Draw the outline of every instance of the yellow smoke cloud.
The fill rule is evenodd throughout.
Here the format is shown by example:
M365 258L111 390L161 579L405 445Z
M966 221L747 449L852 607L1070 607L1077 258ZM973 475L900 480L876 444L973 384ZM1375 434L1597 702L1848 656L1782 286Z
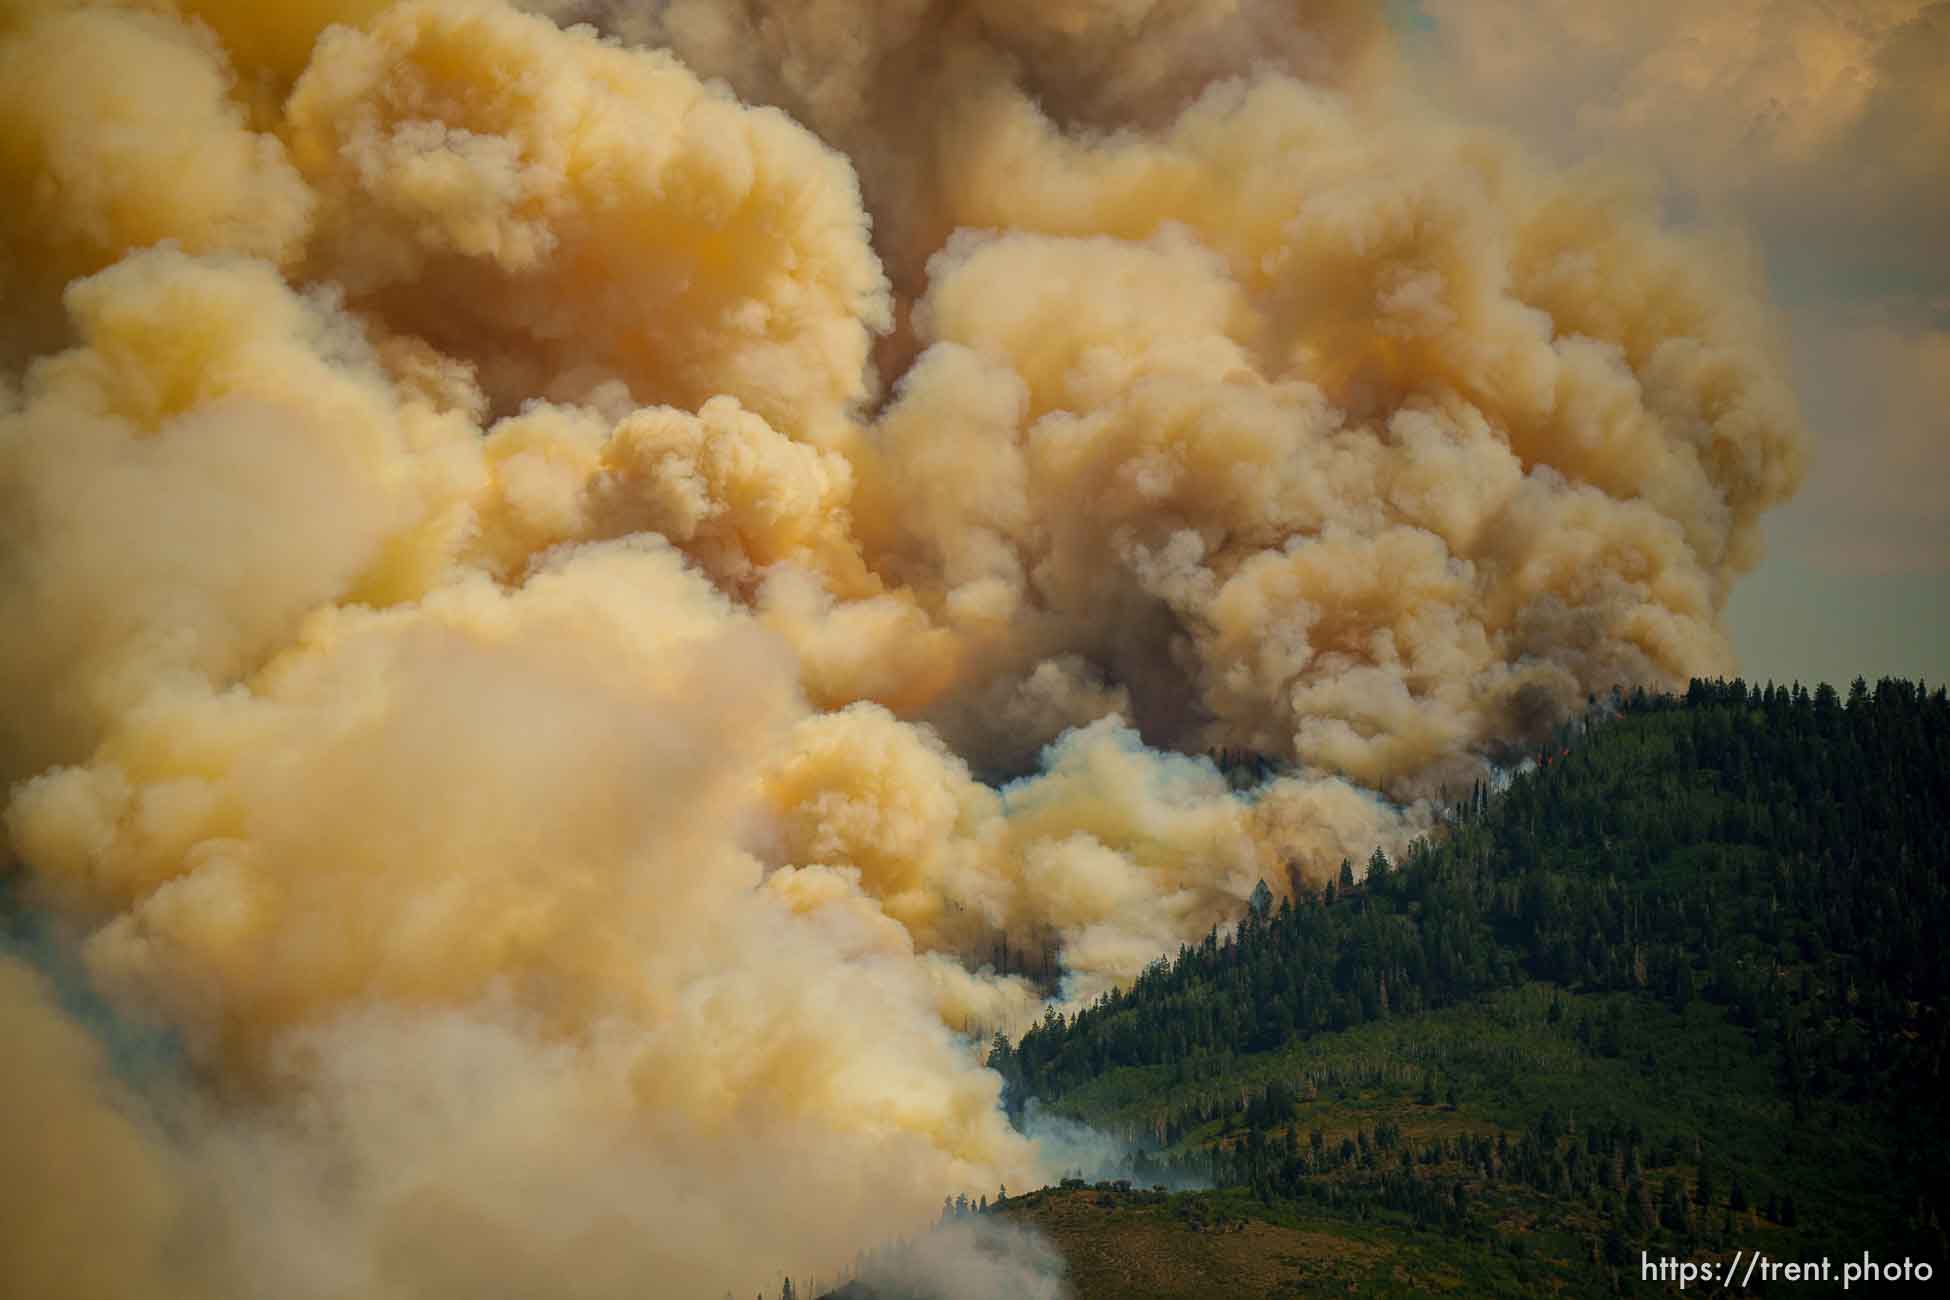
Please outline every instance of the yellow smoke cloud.
M14 1054L0 1096L7 1117L0 1121L0 1151L12 1173L0 1195L0 1245L5 1247L7 1289L21 1295L60 1295L82 1300L119 1300L173 1295L182 1280L166 1264L169 1233L182 1208L175 1179L125 1094L114 1084L99 1044L60 1011L44 981L22 961L0 956L0 1017ZM64 1181L79 1179L113 1193L102 1197L52 1194Z
M1232 919L1261 877L1280 889L1427 828L1426 796L1617 682L1662 684L1728 665L1719 609L1801 466L1795 414L1740 264L1666 236L1627 193L1542 173L1500 141L1435 119L1400 87L1382 21L1368 5L1092 3L551 5L611 37L483 0L421 0L382 7L33 4L0 21L0 165L24 199L0 219L9 326L0 396L0 754L8 848L118 1013L173 1034L184 1077L128 1096L27 976L0 966L0 1010L63 1047L34 1094L87 1110L88 1171L62 1174L13 1109L3 1135L35 1181L99 1177L127 1247L69 1290L386 1297L543 1290L598 1296L749 1290L922 1223L943 1193L1038 1177L1037 1151L1003 1121L977 1042L1127 981L1157 956ZM1195 753L1216 745L1291 761L1249 800ZM0 1252L10 1289L41 1288L54 1254ZM47 1243L84 1226L34 1220Z
M251 77L264 80L273 91L286 90L308 64L317 38L330 24L361 26L387 8L392 0L287 0L274 6L257 5L244 0L173 0L159 0L156 7L169 7L211 29Z
M282 264L294 254L306 233L314 198L292 169L278 140L250 130L243 105L231 98L232 72L223 50L207 32L169 16L92 6L30 5L0 29L0 177L12 197L0 217L0 297L8 306L0 332L0 363L12 367L37 351L62 343L60 293L69 280L102 268L132 250L170 239L191 252L230 251Z
M1950 217L1950 157L1937 145L1950 131L1950 90L1940 72L1950 58L1950 9L1931 0L1860 0L1842 8L1802 0L1735 0L1708 7L1656 0L1631 10L1571 0L1431 0L1421 72L1446 95L1561 156L1582 156L1598 148L1643 166L1669 188L1678 207L1737 221L1768 254L1773 278L1788 301L1794 375L1807 407L1821 481L1777 527L1789 563L1847 576L1942 572L1950 565L1950 542L1940 510L1918 508L1917 487L1950 473L1950 438L1943 434L1942 307L1950 290L1950 267L1934 253Z
M864 365L871 331L885 322L884 279L864 239L865 220L851 168L781 114L749 111L665 55L628 52L496 5L400 5L361 30L330 29L285 107L292 157L321 197L321 229L311 267L393 322L476 364L488 393L510 407L538 393L581 399L603 384L619 384L633 400L691 406L730 392L769 420L805 437L833 437L844 407L866 395Z

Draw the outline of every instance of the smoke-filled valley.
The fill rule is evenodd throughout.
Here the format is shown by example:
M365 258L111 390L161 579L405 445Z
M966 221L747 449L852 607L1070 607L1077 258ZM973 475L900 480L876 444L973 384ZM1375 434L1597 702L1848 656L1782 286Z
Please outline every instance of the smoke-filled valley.
M1040 1185L1061 1165L1009 1122L984 1046L1128 984L1159 957L1236 920L1260 880L1283 895L1435 830L1435 808L1583 712L1591 695L1733 671L1723 607L1760 552L1759 517L1800 483L1802 434L1755 269L1741 249L1671 232L1629 183L1555 172L1419 99L1378 4L1207 0L619 0L615 3L0 1L0 579L0 771L16 937L0 959L7 1034L0 1292L23 1296L391 1297L741 1295L927 1225L945 1193Z

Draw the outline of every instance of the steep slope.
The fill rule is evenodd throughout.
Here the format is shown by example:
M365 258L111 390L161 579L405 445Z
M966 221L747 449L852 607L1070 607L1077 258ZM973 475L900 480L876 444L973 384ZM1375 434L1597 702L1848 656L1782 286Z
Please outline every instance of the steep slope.
M989 1212L1038 1227L1062 1249L1079 1297L1287 1294L1352 1283L1364 1294L1580 1294L1640 1287L1641 1251L1727 1265L1737 1253L1832 1261L1828 1283L1775 1286L1802 1296L1839 1289L1844 1261L1913 1259L1945 1266L1945 967L1935 940L1950 921L1950 703L1917 684L1858 682L1850 693L1696 682L1686 696L1622 699L1523 768L1499 794L1477 789L1455 804L1444 838L1293 903L1255 907L1229 937L1213 934L1067 1022L1055 1017L992 1054L1019 1115L1030 1098L1127 1141L1138 1191L1078 1185L1013 1198ZM1209 1179L1217 1191L1167 1194L1140 1190L1163 1177Z

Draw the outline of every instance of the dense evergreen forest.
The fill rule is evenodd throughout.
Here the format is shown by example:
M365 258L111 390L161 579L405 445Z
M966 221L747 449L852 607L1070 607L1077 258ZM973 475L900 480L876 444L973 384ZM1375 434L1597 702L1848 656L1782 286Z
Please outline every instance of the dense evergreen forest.
M1757 1239L1781 1250L1909 1252L1945 1267L1946 1157L1946 935L1950 917L1950 700L1913 682L1857 680L1847 693L1696 680L1683 697L1637 694L1600 704L1494 793L1480 787L1448 809L1441 832L1392 863L1380 852L1324 887L1273 904L1262 890L1231 934L1212 933L1068 1020L1053 1013L1014 1044L998 1037L989 1054L1015 1114L1032 1098L1117 1131L1140 1146L1138 1185L1165 1168L1204 1173L1220 1190L1171 1200L1180 1224L1313 1214L1446 1236L1466 1248L1500 1247L1513 1269L1494 1288L1633 1287L1640 1248L1726 1256Z
M1229 937L1213 932L1067 1022L1052 1014L1015 1045L998 1038L990 1059L1020 1097L1052 1098L1116 1065L1171 1064L1215 1053L1266 1050L1290 1038L1433 1008L1536 977L1579 989L1651 990L1681 1004L1697 995L1723 1005L1785 1051L1784 1076L1797 1093L1867 1086L1898 1067L1942 1064L1944 1022L1936 1015L1950 972L1936 941L1950 917L1950 702L1913 684L1886 679L1872 693L1859 679L1844 703L1835 692L1695 681L1685 698L1635 696L1623 701L1618 722L1598 725L1490 798L1481 786L1456 807L1440 844L1419 841L1398 866L1377 850L1358 879L1351 863L1324 889L1269 909L1262 894Z

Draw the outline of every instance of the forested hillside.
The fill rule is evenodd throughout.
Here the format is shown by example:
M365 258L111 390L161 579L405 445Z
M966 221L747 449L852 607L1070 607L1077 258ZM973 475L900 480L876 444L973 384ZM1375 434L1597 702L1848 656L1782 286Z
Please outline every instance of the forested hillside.
M1638 1288L1639 1250L1724 1260L1740 1249L1857 1259L1865 1251L1946 1263L1945 962L1941 941L1950 922L1950 701L1913 683L1857 681L1849 692L1696 681L1683 698L1636 695L1601 708L1494 793L1479 788L1454 804L1442 833L1393 864L1379 853L1323 890L1272 905L1262 893L1232 935L1210 934L1068 1021L1053 1015L1014 1044L997 1040L991 1055L1018 1113L1031 1098L1123 1136L1138 1149L1138 1188L1168 1169L1212 1179L1220 1190L1195 1194L1056 1189L999 1208L1049 1230L1071 1260L1079 1294L1196 1295L1353 1282L1371 1291L1562 1292ZM1219 1229L1290 1235L1244 1252L1232 1284L1218 1254L1196 1280L1129 1272L1136 1241L1166 1261L1171 1232L1203 1240ZM1272 1250L1292 1267L1253 1272ZM1101 1277L1089 1260L1121 1261Z
M992 1061L1021 1094L1052 1099L1113 1066L1179 1063L1216 1052L1263 1051L1290 1038L1443 1006L1535 977L1584 990L1642 990L1681 1004L1703 996L1787 1051L1784 1077L1797 1095L1865 1085L1942 1040L1913 1019L1939 1006L1950 970L1934 940L1950 912L1950 704L1906 682L1884 681L1872 694L1859 680L1846 704L1834 693L1696 682L1684 700L1641 697L1490 799L1480 787L1456 808L1443 843L1419 843L1398 868L1377 851L1357 883L1351 863L1323 892L1247 913L1234 937L1209 936L1065 1024L1052 1017L1014 1047L998 1042ZM1853 1033L1812 1034L1847 1024Z

